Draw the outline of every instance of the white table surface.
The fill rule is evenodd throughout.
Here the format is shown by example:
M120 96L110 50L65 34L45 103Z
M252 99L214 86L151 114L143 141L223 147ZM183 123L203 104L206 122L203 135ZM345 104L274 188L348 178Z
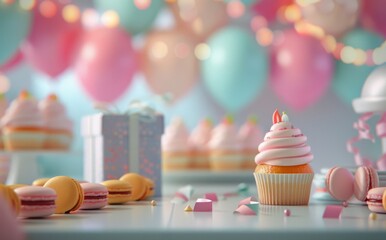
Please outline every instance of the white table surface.
M161 199L156 199L158 204L152 207L149 201L127 203L123 205L110 205L101 210L82 210L71 214L61 215L54 215L44 219L19 219L27 235L27 239L53 239L57 240L64 239L88 239L92 240L103 239L113 240L118 239L179 239L183 240L198 239L219 239L223 240L230 239L289 239L325 240L338 239L358 239L362 240L375 239L386 239L386 214L377 214L377 220L370 220L367 206L355 204L351 205L344 209L340 219L323 219L322 216L327 203L318 203L312 202L307 206L272 206L260 205L257 216L238 215L233 213L239 201L246 196L237 196L219 200L213 204L213 212L185 212L184 208L189 204L193 207L195 200L208 192L215 192L220 196L227 192L231 192L237 189L237 184L212 185L208 184L193 185L195 192L190 203L176 204L171 203L171 199L174 193L181 186L177 185L164 187L165 196ZM284 217L283 212L285 208L290 209L292 213L290 217ZM250 184L251 195L256 195L254 183Z

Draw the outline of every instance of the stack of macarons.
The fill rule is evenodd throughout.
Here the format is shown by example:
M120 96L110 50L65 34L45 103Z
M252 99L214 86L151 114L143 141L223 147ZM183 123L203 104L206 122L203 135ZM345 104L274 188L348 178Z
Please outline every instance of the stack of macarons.
M331 195L331 197L339 201L346 202L350 201L353 198L361 203L366 203L371 211L382 213L386 213L386 172L378 171L370 166L361 166L356 169L354 173L346 168L337 166L329 169L325 176L325 184L327 192Z

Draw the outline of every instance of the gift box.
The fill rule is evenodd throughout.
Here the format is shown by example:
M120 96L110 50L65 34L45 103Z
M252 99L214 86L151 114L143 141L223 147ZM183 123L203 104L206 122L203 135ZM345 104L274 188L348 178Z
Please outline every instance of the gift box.
M111 114L100 113L88 116L82 118L82 123L81 130L84 141L84 177L86 181L95 182L100 182L111 179L118 179L127 172L135 172L149 178L155 182L155 196L158 197L162 195L162 176L161 153L161 139L164 129L164 120L163 115L156 113L150 116L138 113L118 114Z

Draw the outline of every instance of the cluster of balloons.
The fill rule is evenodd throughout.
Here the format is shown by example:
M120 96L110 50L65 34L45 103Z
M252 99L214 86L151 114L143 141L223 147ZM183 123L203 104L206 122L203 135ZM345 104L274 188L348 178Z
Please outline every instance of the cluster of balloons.
M182 97L192 89L200 80L214 100L229 112L236 112L251 103L263 89L267 82L279 99L294 110L304 110L319 100L330 86L343 101L350 103L352 99L360 95L360 90L366 77L374 68L369 66L357 66L334 60L324 49L319 41L310 36L299 34L291 28L284 30L268 49L258 45L253 33L246 27L230 24L231 20L227 12L227 4L230 0L218 1L204 0L149 1L147 6L138 7L138 1L117 1L95 0L95 8L99 11L114 10L119 16L119 29L103 26L91 29L84 29L79 21L71 22L65 21L60 13L65 6L61 1L52 1L56 6L58 13L48 18L41 15L37 7L32 11L20 11L16 3L8 3L0 2L0 32L12 33L0 37L0 71L7 71L24 59L36 69L48 75L54 79L71 66L75 71L84 90L93 100L108 103L116 101L130 86L134 76L138 71L142 72L149 87L153 92L161 94L169 91L174 97L174 101ZM358 1L360 0L331 0L313 2L301 8L303 20L318 26L344 44L366 50L378 47L382 43L382 38L371 30L386 37L386 16L382 11L385 2L381 0ZM264 16L268 24L274 25L278 11L284 6L294 3L294 0L242 0L253 15ZM167 5L175 21L175 25L172 29L162 30L151 30L157 15ZM144 34L143 47L138 51L133 46L132 37L139 34ZM357 29L359 21L364 29Z

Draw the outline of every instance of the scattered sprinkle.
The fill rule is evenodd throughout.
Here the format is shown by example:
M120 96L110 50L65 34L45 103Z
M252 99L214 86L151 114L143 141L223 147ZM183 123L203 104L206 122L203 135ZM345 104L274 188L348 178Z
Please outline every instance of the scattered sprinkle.
M291 211L289 209L285 209L284 212L284 216L289 217L291 215Z
M189 206L191 205L187 205L184 210L186 212L191 212L194 210Z
M372 220L376 220L377 218L377 214L372 212L372 213L369 214L369 219Z
M154 200L153 200L149 203L153 206L156 206L157 204L158 203Z
M348 202L347 201L343 201L342 203L343 207L346 207L344 208L348 207Z

